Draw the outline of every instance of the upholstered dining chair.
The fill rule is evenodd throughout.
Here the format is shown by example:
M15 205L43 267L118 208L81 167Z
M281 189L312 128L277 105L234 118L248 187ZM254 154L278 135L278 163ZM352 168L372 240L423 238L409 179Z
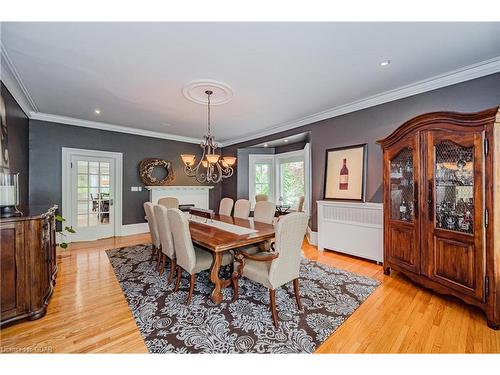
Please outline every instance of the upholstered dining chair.
M229 198L225 197L227 198L223 198L220 202L219 211L219 215L231 216L231 214L233 207L234 202L233 199Z
M178 208L179 206L179 201L177 198L173 197L163 197L165 198L161 198L158 200L158 204L163 206L167 208Z
M210 252L194 245L191 239L188 218L178 209L168 209L168 219L172 234L173 241L177 262L176 268L177 272L177 278L174 291L178 291L182 274L182 270L186 271L190 276L190 286L188 296L186 301L189 305L193 294L195 283L195 278L196 274L202 271L210 269L212 262L212 256ZM232 263L234 257L229 253L225 253L222 257L222 265L226 266Z
M260 201L255 204L254 211L254 221L261 222L269 224L273 224L274 216L275 218L276 207L273 202L264 201Z
M264 201L268 201L268 195L264 194L259 194L255 196L255 201L257 202Z
M161 257L159 266L160 270L160 275L162 275L164 271L166 263L166 259L169 258L170 260L170 269L168 277L168 282L172 281L174 275L176 263L176 259L172 237L171 230L168 219L168 208L162 205L154 205L154 212L156 220L158 232L160 240L162 257Z
M241 218L246 219L249 217L250 211L250 204L249 200L243 199L238 199L235 203L233 216L237 218Z
M304 213L291 213L279 220L276 227L276 234L275 251L266 253L261 253L252 255L244 252L240 252L235 255L235 261L234 266L236 270L233 274L232 279L234 291L233 298L233 302L237 300L238 296L238 279L241 277L246 277L251 280L260 283L269 289L271 311L273 322L276 328L278 327L277 313L276 308L276 289L293 280L294 293L298 310L302 310L299 287L299 274L301 259L301 247L306 231L308 216Z
M302 196L299 198L298 207L297 211L300 212L304 212L304 202L305 198L306 197Z
M149 228L153 247L152 252L153 260L155 255L158 257L158 267L159 269L160 258L160 254L161 244L159 235L155 216L154 211L154 204L150 202L145 202L143 206L145 211L146 219L148 223Z

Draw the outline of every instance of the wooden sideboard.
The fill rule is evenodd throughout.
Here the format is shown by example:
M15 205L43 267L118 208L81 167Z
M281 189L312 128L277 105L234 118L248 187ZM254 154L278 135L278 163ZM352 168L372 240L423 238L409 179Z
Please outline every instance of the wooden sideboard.
M51 207L21 207L22 216L0 219L0 252L1 280L0 284L1 292L1 312L0 327L25 319L32 320L40 318L46 313L48 302L53 292L57 272L56 253L56 231L55 214L57 206Z
M485 311L488 325L495 329L500 329L500 112L497 107L483 112L469 114L438 112L418 116L402 125L390 135L379 142L384 150L384 273L389 274L391 269L401 272L414 281L437 292L454 296Z

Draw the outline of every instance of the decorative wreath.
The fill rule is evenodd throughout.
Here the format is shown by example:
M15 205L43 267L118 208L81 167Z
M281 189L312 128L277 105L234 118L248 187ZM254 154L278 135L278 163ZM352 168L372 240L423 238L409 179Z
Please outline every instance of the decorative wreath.
M170 184L174 181L175 177L171 162L166 160L155 158L149 158L143 160L140 164L140 177L143 183L147 186L161 186ZM160 167L166 169L166 176L160 180L153 176L153 171L155 167Z

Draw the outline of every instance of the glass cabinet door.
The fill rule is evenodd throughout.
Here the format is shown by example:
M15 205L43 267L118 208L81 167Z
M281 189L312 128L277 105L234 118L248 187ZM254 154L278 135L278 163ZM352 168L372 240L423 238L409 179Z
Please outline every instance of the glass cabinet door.
M414 211L415 192L414 189L414 170L413 149L409 147L405 147L393 158L390 161L390 218L393 220L397 220L409 222L413 222L415 218Z
M459 232L473 234L474 228L473 222L474 218L474 150L473 146L469 147L462 146L450 141L442 141L434 145L434 168L435 200L434 204L435 218L435 227L442 229Z

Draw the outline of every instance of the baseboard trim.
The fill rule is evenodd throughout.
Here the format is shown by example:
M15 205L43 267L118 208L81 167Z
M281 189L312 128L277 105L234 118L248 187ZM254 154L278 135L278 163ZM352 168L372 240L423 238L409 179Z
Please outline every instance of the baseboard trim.
M309 244L312 245L317 246L318 242L318 232L314 231L313 231L308 225L306 234Z
M122 225L121 236L124 236L137 234L148 233L149 231L148 223L138 223L134 224Z

